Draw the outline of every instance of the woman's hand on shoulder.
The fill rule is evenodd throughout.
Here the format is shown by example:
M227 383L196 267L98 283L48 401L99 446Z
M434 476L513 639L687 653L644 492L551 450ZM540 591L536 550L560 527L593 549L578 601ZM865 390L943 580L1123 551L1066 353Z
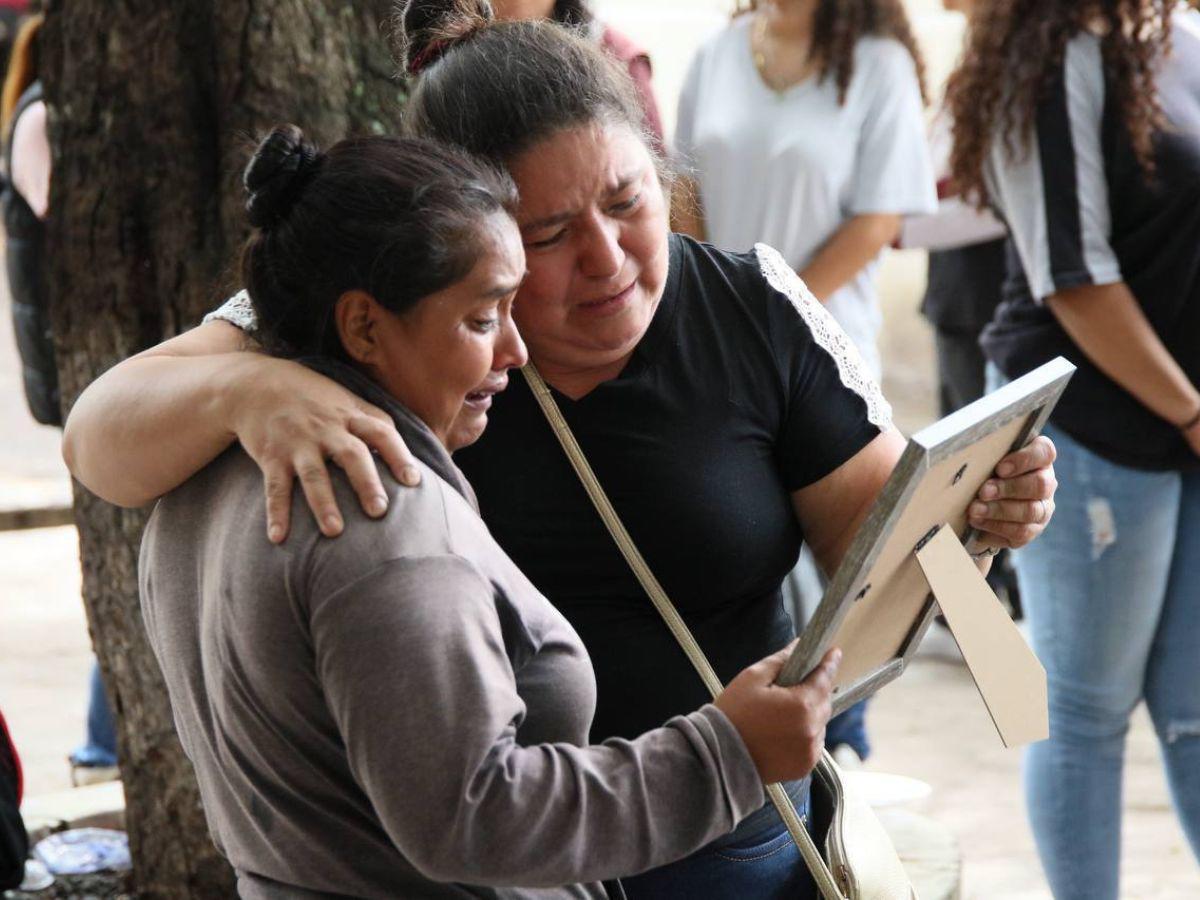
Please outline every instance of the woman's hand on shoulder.
M330 460L345 472L365 513L376 518L387 510L387 497L371 452L376 452L399 482L412 487L421 481L417 464L400 437L390 416L330 379L294 362L248 353L238 362L243 372L234 376L241 385L231 392L226 421L247 453L264 473L268 537L275 544L285 540L289 530L293 481L298 478L308 505L324 535L331 537L340 534L345 523L334 495L328 468Z
M823 751L826 725L831 715L831 693L842 652L835 648L828 651L817 668L798 684L786 687L774 683L795 646L794 642L787 647L748 667L732 680L714 702L738 731L764 783L804 778L815 767Z
M1001 549L1022 547L1040 535L1050 522L1055 508L1054 497L1057 485L1053 464L1057 454L1054 445L1048 437L1040 436L1027 445L1005 457L997 466L994 477L985 482L968 511L969 524L980 532L980 546Z

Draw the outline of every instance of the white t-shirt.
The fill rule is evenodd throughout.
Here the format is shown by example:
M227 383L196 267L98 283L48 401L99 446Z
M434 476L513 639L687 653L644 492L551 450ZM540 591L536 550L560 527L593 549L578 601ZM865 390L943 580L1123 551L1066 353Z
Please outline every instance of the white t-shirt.
M680 161L699 186L709 241L723 248L742 251L761 241L778 249L793 268L802 269L848 218L865 213L922 214L937 210L936 192L914 62L902 44L890 38L864 37L857 43L854 74L843 106L839 105L835 77L811 78L779 93L765 86L753 62L750 39L751 16L741 16L703 45L692 61L680 99L674 144ZM828 309L856 343L877 376L880 366L875 340L882 320L873 282L878 259L827 300Z

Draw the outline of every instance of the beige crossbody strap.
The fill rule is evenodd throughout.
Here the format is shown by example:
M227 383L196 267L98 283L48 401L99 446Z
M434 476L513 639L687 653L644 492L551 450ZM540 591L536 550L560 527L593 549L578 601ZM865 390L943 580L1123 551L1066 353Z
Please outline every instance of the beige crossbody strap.
M530 362L522 368L522 373L596 509L638 580L714 698L723 690L723 685L688 627L648 566L616 513L543 379ZM766 791L774 804L826 900L845 900L837 883L781 784L766 785Z

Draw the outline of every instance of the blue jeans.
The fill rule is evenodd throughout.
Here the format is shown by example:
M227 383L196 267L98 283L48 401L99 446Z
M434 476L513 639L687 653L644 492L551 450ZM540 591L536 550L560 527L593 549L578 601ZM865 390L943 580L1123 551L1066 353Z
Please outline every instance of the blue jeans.
M115 728L112 715L103 686L98 664L93 663L89 686L89 697L85 743L74 751L70 757L73 765L85 767L104 767L117 765L117 754Z
M748 900L818 900L819 894L804 861L773 806L769 803L748 817L731 833L681 861L621 880L629 900ZM805 782L792 785L789 791L797 810L808 820L808 790Z
M826 727L825 744L826 748L832 751L844 743L854 749L860 759L866 760L870 753L870 745L866 728L865 717L868 701L863 699L831 719Z
M1146 701L1162 751L1174 802L1194 852L1200 857L1200 473L1146 472L1109 463L1052 426L1044 430L1057 446L1056 472L1059 484L1053 521L1041 537L1014 555L1034 649L1048 672L1051 738L1026 750L1024 773L1027 807L1042 864L1056 900L1115 900L1118 894L1123 757L1130 715L1141 700Z

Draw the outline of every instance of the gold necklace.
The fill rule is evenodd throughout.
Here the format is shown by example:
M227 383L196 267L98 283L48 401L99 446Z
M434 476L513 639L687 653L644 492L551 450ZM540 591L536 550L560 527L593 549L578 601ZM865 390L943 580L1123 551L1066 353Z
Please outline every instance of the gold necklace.
M766 16L760 11L755 14L756 18L752 27L750 42L753 62L761 80L767 88L780 97L784 96L790 88L807 79L812 72L807 62L804 67L796 72L772 71L773 66L778 69L778 61L768 57L767 52L768 29Z
M767 24L765 16L760 12L756 12L751 39L751 45L753 61L761 79L771 90L776 90L769 75L768 62L765 50L767 32L766 28Z

